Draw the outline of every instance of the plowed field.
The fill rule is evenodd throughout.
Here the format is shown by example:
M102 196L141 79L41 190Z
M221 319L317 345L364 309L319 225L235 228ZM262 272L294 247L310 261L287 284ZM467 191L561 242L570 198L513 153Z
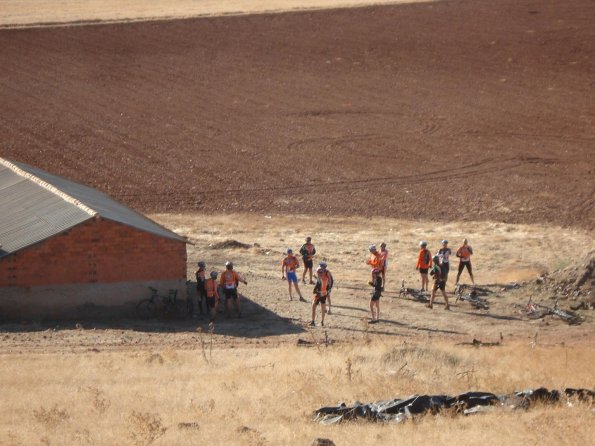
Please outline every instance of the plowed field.
M408 219L461 220L492 220L511 223L545 222L594 228L595 63L595 3L589 0L538 2L526 0L469 0L360 8L74 27L5 29L0 32L0 156L24 162L96 187L143 212L243 212L381 215Z

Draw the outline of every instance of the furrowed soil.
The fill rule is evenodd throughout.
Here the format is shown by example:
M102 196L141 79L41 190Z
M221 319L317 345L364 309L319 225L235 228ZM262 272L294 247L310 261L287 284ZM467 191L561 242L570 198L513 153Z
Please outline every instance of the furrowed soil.
M471 0L154 22L74 27L7 29L0 31L0 109L1 155L94 186L142 212L268 212L325 215L359 215L449 221L545 222L592 229L595 221L593 159L595 137L593 85L595 34L591 19L595 14L595 4L589 0L556 1L537 5L532 1L505 0L498 2Z

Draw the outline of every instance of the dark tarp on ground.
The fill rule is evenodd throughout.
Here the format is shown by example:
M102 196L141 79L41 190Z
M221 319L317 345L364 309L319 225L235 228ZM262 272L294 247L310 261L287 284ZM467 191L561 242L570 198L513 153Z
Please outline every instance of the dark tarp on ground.
M470 414L480 412L488 407L500 406L510 408L528 408L533 402L553 403L558 402L563 395L567 398L572 398L593 403L595 399L595 392L587 389L576 389L568 388L562 393L557 390L549 391L546 387L515 392L511 394L498 396L492 393L484 392L467 392L454 397L445 395L418 395L405 399L395 399L364 404L357 402L352 406L348 406L342 403L338 406L328 407L323 407L314 412L315 420L323 424L331 424L360 418L372 421L386 421L401 422L415 415L430 413L434 414L444 409L453 409L456 413Z

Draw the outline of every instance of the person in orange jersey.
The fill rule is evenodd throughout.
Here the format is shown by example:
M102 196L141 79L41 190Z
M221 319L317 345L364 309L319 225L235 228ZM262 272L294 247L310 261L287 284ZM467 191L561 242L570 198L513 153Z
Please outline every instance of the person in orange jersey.
M463 241L463 245L457 250L456 255L459 259L459 263L458 272L455 285L458 284L461 275L464 269L467 268L471 279L472 283L475 284L473 275L472 271L471 258L473 251L471 247L468 243L468 239L465 238Z
M220 284L225 295L225 305L228 318L231 314L231 302L233 301L237 310L238 317L242 317L239 295L237 291L239 281L247 285L247 281L240 276L233 268L233 263L228 260L225 264L226 268L221 275Z
M366 263L370 265L371 269L375 269L376 268L379 272L381 269L381 261L380 254L377 249L376 247L377 246L373 244L369 246L370 257L368 259Z
M301 292L298 285L298 279L296 269L299 268L299 262L293 253L292 249L288 247L286 257L282 261L282 280L288 280L289 301L293 300L292 293L292 282L295 289L299 296L300 301L306 301L302 296Z
M316 313L316 309L319 304L321 305L321 326L324 326L324 320L326 312L326 301L329 293L332 287L332 276L325 274L319 274L313 291L312 308L312 317L311 321L310 326L315 326Z
M309 284L314 284L313 280L313 258L316 253L315 246L311 242L311 237L306 237L304 245L300 248L300 253L302 256L304 267L302 281L305 285L305 278L307 273L309 272Z
M382 242L380 246L379 256L380 264L380 270L382 277L383 291L386 284L386 272L388 264L388 257L389 253L387 249L386 248L386 243Z
M432 257L430 252L427 248L427 242L423 241L419 241L420 248L417 261L416 268L420 273L421 279L421 291L428 291L428 285L429 281L428 274L429 269L432 267Z
M205 300L206 306L210 316L210 322L212 323L215 321L217 304L219 300L218 285L219 285L217 280L218 274L215 270L210 273L210 278L206 280L204 285L205 289Z
M322 276L327 276L323 278L328 279L327 306L326 304L327 309L326 313L331 315L331 293L334 283L334 279L331 272L328 270L326 262L320 262L316 272L316 276L317 280Z

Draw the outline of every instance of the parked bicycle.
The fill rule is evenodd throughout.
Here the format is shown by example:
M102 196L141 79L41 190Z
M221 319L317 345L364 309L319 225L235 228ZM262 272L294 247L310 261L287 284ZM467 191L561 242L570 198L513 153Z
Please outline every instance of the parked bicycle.
M401 288L400 288L398 297L401 298L413 300L419 302L424 303L428 302L428 298L424 291L419 290L411 288L405 286L405 282L406 281L402 280Z
M158 290L156 288L149 286L151 293L150 297L143 299L137 304L136 309L137 316L142 319L148 319L158 317L176 317L181 315L183 311L189 312L187 302L185 305L177 299L178 289L170 289L167 296L158 294Z
M556 300L554 306L552 307L547 306L533 302L531 297L526 305L515 305L520 308L520 312L530 319L537 319L542 318L548 315L556 316L571 325L576 325L583 322L583 318L575 312L560 309L558 305L558 300Z
M475 288L465 284L457 284L455 287L455 295L457 296L455 302L456 304L459 300L468 302L477 309L489 310L489 302L484 298L480 297L478 292Z

